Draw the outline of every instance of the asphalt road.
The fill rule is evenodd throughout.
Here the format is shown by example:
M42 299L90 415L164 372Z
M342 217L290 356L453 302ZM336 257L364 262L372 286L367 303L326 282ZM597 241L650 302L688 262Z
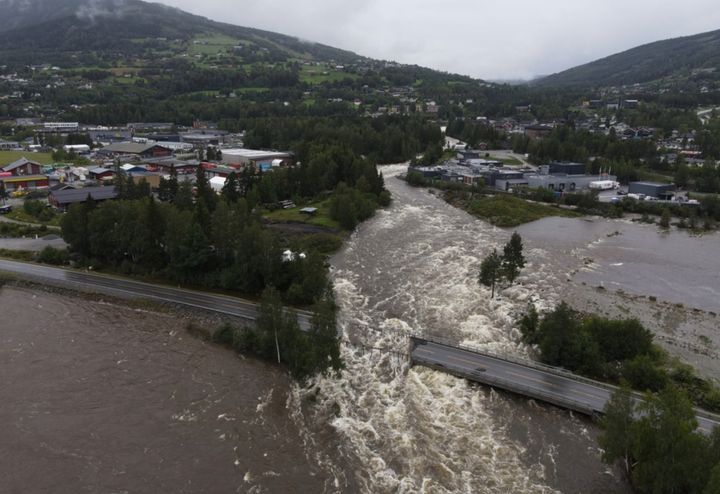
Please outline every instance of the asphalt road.
M6 260L0 260L0 270L21 275L30 279L62 287L68 285L79 290L105 294L127 298L157 300L198 308L255 321L258 314L259 303L228 296L141 282L90 273ZM306 330L310 327L311 312L296 310L301 329Z
M609 385L595 384L588 380L566 376L519 363L438 343L415 339L411 359L418 364L425 365L473 380L578 411L590 414L601 413L615 388ZM698 417L699 429L707 433L720 424L720 418L705 417L703 411Z

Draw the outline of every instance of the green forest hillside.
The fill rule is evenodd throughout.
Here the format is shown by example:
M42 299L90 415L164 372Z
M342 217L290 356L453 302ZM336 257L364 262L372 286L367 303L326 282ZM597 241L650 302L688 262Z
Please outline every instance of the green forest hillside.
M695 35L671 39L650 43L545 77L535 81L533 85L545 87L555 86L600 87L628 85L672 78L685 80L708 77L720 78L720 30Z

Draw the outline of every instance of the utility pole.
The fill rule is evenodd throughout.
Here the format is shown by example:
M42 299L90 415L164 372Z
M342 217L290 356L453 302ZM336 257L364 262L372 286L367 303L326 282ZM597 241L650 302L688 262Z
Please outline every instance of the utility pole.
M278 364L281 364L280 351L279 347L279 343L277 333L277 328L274 329L275 340L277 352Z

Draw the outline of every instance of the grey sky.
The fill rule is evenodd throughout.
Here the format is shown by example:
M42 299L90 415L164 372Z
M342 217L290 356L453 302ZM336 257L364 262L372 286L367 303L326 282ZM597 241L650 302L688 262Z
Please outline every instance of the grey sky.
M370 57L420 65L487 79L524 78L556 72L652 41L720 29L720 11L715 0L635 0L544 0L341 0L158 0L163 3L220 21L279 32L353 51Z

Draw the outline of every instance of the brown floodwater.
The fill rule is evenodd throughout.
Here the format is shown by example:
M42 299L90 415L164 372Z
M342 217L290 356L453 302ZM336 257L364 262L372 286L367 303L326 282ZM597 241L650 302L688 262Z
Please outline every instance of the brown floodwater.
M291 382L281 370L269 364L236 356L233 352L189 337L181 318L86 299L6 286L0 289L0 489L2 493L82 492L137 493L324 492L335 480L309 453L301 426L292 419Z

